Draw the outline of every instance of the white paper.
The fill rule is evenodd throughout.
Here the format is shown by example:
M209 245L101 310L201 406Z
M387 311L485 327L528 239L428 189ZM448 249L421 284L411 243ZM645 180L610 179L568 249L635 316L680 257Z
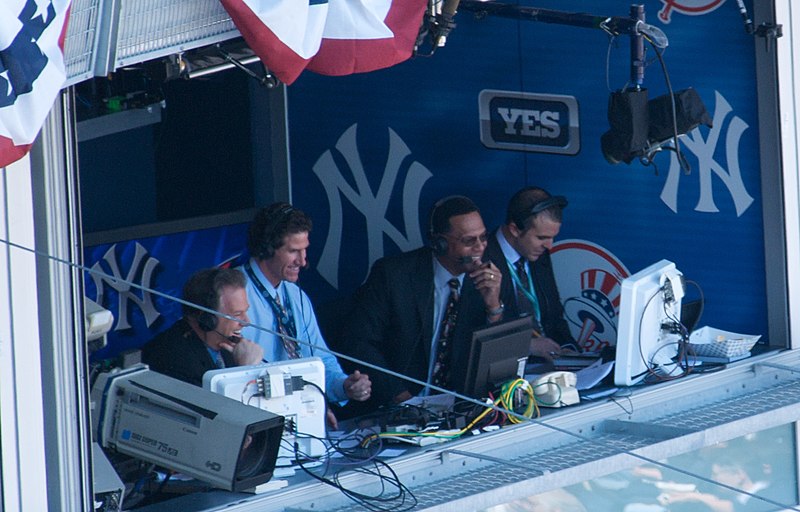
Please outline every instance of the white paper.
M591 365L576 372L577 380L576 388L579 390L586 390L592 388L601 382L611 371L614 365L614 360L603 364L601 358Z

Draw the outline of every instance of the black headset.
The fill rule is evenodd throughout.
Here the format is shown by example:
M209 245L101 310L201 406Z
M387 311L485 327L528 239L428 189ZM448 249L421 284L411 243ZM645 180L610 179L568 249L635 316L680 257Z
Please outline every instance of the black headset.
M452 195L442 198L436 202L431 210L429 218L428 234L430 247L435 255L440 256L447 254L449 247L447 239L442 233L438 233L435 231L434 222L435 216L439 208L444 204L453 199L462 198L472 202L472 200L462 195Z
M528 208L522 209L516 212L513 216L513 221L519 229L524 230L525 221L530 217L542 212L553 207L557 207L561 209L565 208L568 204L567 199L563 196L550 196L534 203Z
M216 268L214 272L209 273L208 280L203 284L207 286L205 291L194 302L199 306L209 309L216 310L219 300L218 296L215 289L214 284L220 270ZM208 311L199 310L196 319L199 327L202 331L207 332L215 331L217 329L218 319L216 315Z
M275 237L273 232L282 222L286 221L296 209L290 204L286 203L280 207L277 211L272 214L269 220L260 231L259 236L261 238L258 249L257 259L270 259L275 253L274 241Z

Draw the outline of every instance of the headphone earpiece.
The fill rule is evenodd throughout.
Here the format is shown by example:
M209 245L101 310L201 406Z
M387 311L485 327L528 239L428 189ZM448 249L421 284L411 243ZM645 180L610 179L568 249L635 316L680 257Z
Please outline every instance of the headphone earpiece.
M466 196L460 195L451 195L438 200L434 205L430 213L429 219L428 230L429 243L433 253L438 256L446 255L449 249L447 238L437 231L434 225L435 218L437 211L442 205L451 200L457 198L463 198L469 200Z
M431 234L430 246L435 255L440 256L447 254L449 247L447 240L444 236L436 234Z
M200 329L205 332L210 332L216 330L217 326L217 316L205 311L201 311L197 318L197 322Z
M220 271L216 270L209 274L207 281L204 284L208 287L205 292L202 301L198 302L198 305L208 309L216 310L219 300L214 287L214 283ZM202 331L207 332L216 331L218 322L218 316L208 311L198 311L196 318L199 327Z

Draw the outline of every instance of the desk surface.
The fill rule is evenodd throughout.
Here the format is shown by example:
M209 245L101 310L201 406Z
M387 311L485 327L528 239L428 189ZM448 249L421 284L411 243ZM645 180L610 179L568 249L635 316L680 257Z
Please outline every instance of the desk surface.
M676 400L675 396L693 396L696 404L701 404L702 395L721 388L716 381L726 379L737 382L760 377L741 368L752 366L752 362L746 360L732 364L730 368L714 376L696 375L670 382L622 389L620 393L624 401L618 398L593 401L558 409L542 408L542 417L539 421L504 428L499 431L461 439L429 447L405 447L405 453L388 461L404 482L421 482L415 475L420 472L438 477L450 475L450 479L461 479L465 471L477 464L491 464L488 457L530 460L543 460L541 455L525 455L529 452L538 453L554 444L569 442L569 436L544 428L548 424L558 425L559 430L575 430L591 436L606 436L613 435L596 428L597 422L617 417L626 421L647 422L652 416L668 414L672 409L690 405ZM282 510L298 503L311 503L318 510L339 509L324 507L324 503L341 503L343 498L340 490L318 482L299 469L293 476L287 478L288 487L259 495L214 490L178 495L187 484L183 482L168 484L165 490L176 497L138 509L146 512L179 511L191 512L234 507L230 510ZM329 467L342 470L342 483L356 488L362 485L364 478L341 461L332 460ZM536 471L516 468L514 478L535 478ZM458 467L449 467L454 456L468 452L476 453L476 459L461 457ZM637 446L636 442L648 443L653 440L624 441L631 450ZM574 463L564 459L565 465ZM656 398L670 396L669 400Z

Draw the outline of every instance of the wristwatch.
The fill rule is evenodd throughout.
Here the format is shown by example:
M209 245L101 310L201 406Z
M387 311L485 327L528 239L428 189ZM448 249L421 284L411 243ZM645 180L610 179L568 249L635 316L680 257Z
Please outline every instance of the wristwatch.
M505 308L505 307L502 301L501 301L499 306L497 308L491 309L486 309L487 316L491 317L499 315L503 313Z

